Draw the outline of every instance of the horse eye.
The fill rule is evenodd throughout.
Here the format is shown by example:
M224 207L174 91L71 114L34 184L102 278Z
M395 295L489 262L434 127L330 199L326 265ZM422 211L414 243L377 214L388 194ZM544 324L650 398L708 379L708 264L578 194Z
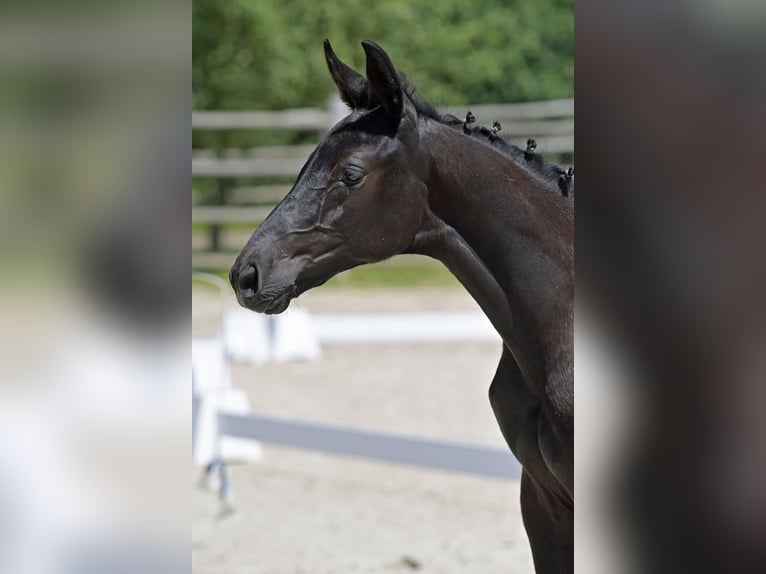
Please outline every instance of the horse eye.
M348 185L354 185L360 182L364 175L364 171L360 169L353 166L349 166L344 169L341 179L342 182Z

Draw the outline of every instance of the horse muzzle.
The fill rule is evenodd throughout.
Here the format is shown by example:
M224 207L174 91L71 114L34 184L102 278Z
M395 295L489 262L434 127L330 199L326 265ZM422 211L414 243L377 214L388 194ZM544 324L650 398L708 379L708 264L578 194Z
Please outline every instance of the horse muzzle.
M254 299L255 295L259 290L259 273L256 265L248 263L243 265L237 260L229 271L229 281L240 303Z
M292 300L297 294L296 289L293 285L283 286L264 286L263 275L256 264L250 263L241 264L237 261L230 270L229 279L240 305L255 312L270 314L278 314L286 310Z

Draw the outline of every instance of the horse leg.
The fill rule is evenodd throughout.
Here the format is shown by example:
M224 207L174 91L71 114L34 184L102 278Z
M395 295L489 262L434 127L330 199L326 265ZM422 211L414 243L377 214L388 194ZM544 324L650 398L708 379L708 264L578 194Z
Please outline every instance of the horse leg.
M574 572L574 545L573 512L537 483L524 470L521 480L521 506L523 522L530 542L536 574L565 574Z
M537 574L565 574L573 571L573 512L571 502L567 502L569 493L552 473L541 452L540 413L539 399L529 391L513 355L505 348L490 390L490 402L502 432L509 446L523 466L521 485L521 504L522 516L530 543ZM555 493L544 485L558 489Z

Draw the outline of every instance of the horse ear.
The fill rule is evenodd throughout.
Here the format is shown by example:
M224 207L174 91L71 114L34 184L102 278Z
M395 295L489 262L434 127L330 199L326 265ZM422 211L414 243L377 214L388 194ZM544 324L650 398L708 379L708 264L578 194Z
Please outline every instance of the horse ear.
M403 110L403 91L399 77L388 55L377 44L365 39L362 44L366 54L366 73L369 86L369 100L381 103L394 121L398 124L401 119Z
M341 99L352 109L362 108L366 106L368 99L368 83L366 78L341 61L334 52L328 39L324 39L324 49L327 65L331 75L339 91Z

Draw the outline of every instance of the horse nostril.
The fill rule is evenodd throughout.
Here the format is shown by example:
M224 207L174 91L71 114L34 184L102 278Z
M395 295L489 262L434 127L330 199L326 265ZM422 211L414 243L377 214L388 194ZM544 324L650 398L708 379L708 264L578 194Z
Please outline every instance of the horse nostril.
M254 291L258 291L258 273L256 267L253 265L248 265L240 274L238 280L238 286L240 291L244 292L250 289Z

